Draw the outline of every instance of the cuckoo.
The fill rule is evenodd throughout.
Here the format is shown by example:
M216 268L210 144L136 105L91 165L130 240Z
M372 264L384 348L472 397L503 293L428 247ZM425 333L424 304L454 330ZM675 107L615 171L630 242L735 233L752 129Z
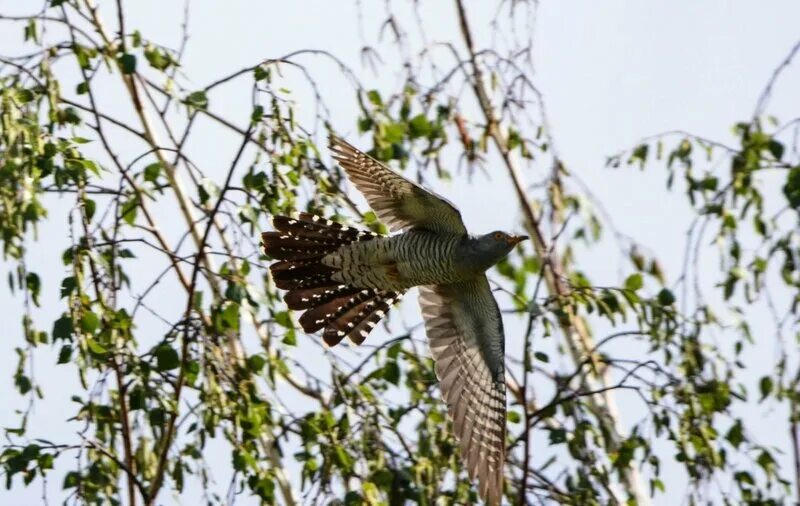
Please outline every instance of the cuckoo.
M284 299L289 309L305 311L298 320L306 333L321 331L324 342L333 347L346 337L359 345L409 288L419 287L419 302L441 392L460 445L463 462L471 479L478 479L479 494L490 504L499 504L502 495L506 432L506 409L503 323L485 272L527 237L498 231L476 236L468 233L458 210L448 201L405 178L338 137L330 135L330 150L352 183L363 194L378 218L397 234L385 236L353 228L304 212L295 217L275 216L272 221L276 231L261 234L265 253L277 261L269 268L277 288L287 290Z

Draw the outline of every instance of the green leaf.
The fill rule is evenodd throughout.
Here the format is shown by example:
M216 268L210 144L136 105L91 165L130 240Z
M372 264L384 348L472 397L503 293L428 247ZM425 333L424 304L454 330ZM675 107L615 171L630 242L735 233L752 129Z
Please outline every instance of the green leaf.
M256 496L260 499L262 504L276 504L274 491L275 485L272 478L261 478L257 475L251 475L248 479L248 485Z
M187 385L193 385L197 379L200 372L200 366L198 362L193 360L189 360L185 365L183 369L185 376Z
M29 18L26 26L24 30L24 40L26 41L30 40L38 44L39 39L37 34L36 21L34 18Z
M402 344L399 342L395 342L397 343L392 344L387 351L387 358L394 360L396 360L402 348Z
M158 178L161 173L162 167L160 162L156 162L150 164L145 167L143 173L145 181L156 183Z
M643 280L642 275L638 273L634 273L627 277L624 283L624 285L627 290L636 291L643 287Z
M362 217L364 221L365 224L369 225L374 224L378 222L377 215L372 210L365 212Z
M33 387L33 385L29 377L23 374L16 374L14 377L16 386L21 395L27 394Z
M135 55L129 54L124 54L119 57L118 61L123 74L133 74L136 70L136 59Z
M567 437L566 436L566 429L549 429L549 441L550 445L560 444L566 441Z
M16 91L16 99L21 103L27 103L33 101L35 97L32 91L28 89L20 89Z
M83 168L90 171L96 175L100 175L100 170L96 163L91 160L83 159L79 161Z
M409 124L410 135L412 138L427 137L432 131L432 127L430 123L424 114L420 114L410 119Z
M261 372L266 364L266 358L261 355L252 355L247 358L247 363L248 369L252 372L257 374Z
M264 110L263 106L259 105L256 105L253 109L252 113L251 114L251 121L254 125L255 124L259 123L263 118L264 114Z
M91 221L95 214L96 210L96 203L94 200L87 198L83 199L83 203L86 215L87 221L91 222Z
M26 287L29 292L34 303L38 308L39 304L39 297L41 289L41 282L39 277L36 273L30 272L26 274Z
M773 379L769 376L763 376L760 380L759 384L759 388L761 395L760 401L762 401L772 392L774 385Z
M342 474L348 475L351 470L353 466L353 461L352 457L348 454L344 447L340 445L336 445L334 450L335 460L340 468L344 471L346 471Z
M71 345L67 344L61 347L58 358L57 363L62 364L70 362L72 354L73 349Z
M658 293L657 298L658 301L661 305L666 306L672 305L676 301L674 294L668 289L664 288Z
M82 480L80 474L75 471L69 471L65 476L64 481L62 485L64 489L74 488L78 487ZM65 0L52 0L52 5L60 5Z
M154 69L163 71L171 65L172 59L169 54L149 44L145 49L144 54L148 62Z
M269 69L261 66L257 66L254 70L254 77L256 81L269 80L271 73Z
M741 421L742 420L737 419L733 426L729 430L725 438L737 449L744 440L743 427Z
M370 102L374 105L377 106L381 106L382 104L382 100L380 94L377 90L369 90L367 93L367 97Z
M733 294L737 283L739 278L732 276L728 276L723 284L723 295L725 300L728 300Z
M692 150L692 145L689 139L683 139L675 151L677 156L683 159L687 158L691 154Z
M388 361L385 365L383 369L383 378L391 384L398 385L400 378L400 369L398 363L395 361Z
M641 144L634 149L628 161L628 164L632 164L633 162L638 161L640 167L643 167L647 160L649 148L648 144Z
M762 450L757 459L757 463L761 466L767 476L770 477L774 474L775 466L775 461L771 454L767 450Z
M77 286L77 282L75 276L68 276L63 279L61 285L61 299L71 294L75 290Z
M157 407L152 409L148 413L148 419L151 425L155 427L162 427L165 422L165 411L162 407Z
M750 485L754 485L755 481L750 473L745 471L739 471L734 474L734 479L738 482L740 487L744 484Z
M138 385L130 390L128 400L128 408L131 410L138 410L146 408L145 398L145 394L144 389Z
M276 323L284 328L293 329L294 325L287 311L281 311L283 312L276 313L274 318Z
M785 151L784 146L782 143L774 139L771 139L768 146L769 151L773 155L776 160L781 160Z
M108 352L107 348L102 345L92 338L88 338L86 341L87 346L92 353L98 355L102 355Z
M282 340L282 344L283 343L289 346L297 346L296 331L292 328L287 331Z
M767 225L765 221L758 215L754 215L753 220L754 229L758 234L762 236L766 236L767 230Z
M68 341L72 339L73 325L72 318L65 314L57 320L54 323L52 334L54 341L61 339L68 340Z
M156 366L158 370L163 371L175 369L179 367L180 363L178 352L167 343L163 343L155 349L154 354L156 358Z
M137 214L139 205L139 196L134 196L124 202L121 208L121 216L124 221L129 225L134 225Z
M538 351L534 353L534 357L538 360L542 362L549 363L549 357L546 353Z
M76 109L72 107L67 107L57 113L61 122L68 124L77 125L81 123L81 119L80 115Z
M788 173L785 185L783 187L783 192L792 208L800 210L800 166L792 168Z
M236 303L231 301L225 301L217 314L215 320L215 324L218 332L224 333L230 330L238 330L239 326L239 310L240 306Z
M515 411L509 410L507 413L507 419L509 423L518 423L521 421L521 417L519 413Z
M405 129L404 125L401 123L391 123L389 124L382 125L383 129L383 136L385 141L391 144L402 143L404 137Z
M196 91L191 93L185 98L184 103L189 106L200 109L205 109L209 106L209 101L205 91Z
M100 319L99 319L98 315L91 311L87 311L82 315L81 320L81 329L88 334L92 334L96 331L99 326Z
M232 466L234 470L241 472L247 470L248 464L248 455L244 452L239 450L235 450L232 455Z
M225 291L225 298L240 304L242 300L246 294L245 288L241 285L237 283L229 283Z
M374 123L372 119L368 117L363 117L358 119L358 132L363 133L370 131L373 127Z

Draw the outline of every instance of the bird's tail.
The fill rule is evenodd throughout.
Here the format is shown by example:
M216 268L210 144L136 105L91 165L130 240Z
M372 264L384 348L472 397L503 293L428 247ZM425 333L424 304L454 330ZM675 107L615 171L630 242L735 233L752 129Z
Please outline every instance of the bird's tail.
M276 231L263 233L262 238L265 254L279 261L271 264L270 271L277 287L288 291L283 298L290 309L306 310L299 320L305 332L311 333L324 329L323 339L330 346L336 345L346 336L356 344L361 344L369 333L405 292L400 292L359 287L343 284L332 277L338 269L322 264L323 257L343 246L354 242L371 240L378 236L374 233L344 226L335 222L306 213L302 213L296 218L275 215L273 222Z

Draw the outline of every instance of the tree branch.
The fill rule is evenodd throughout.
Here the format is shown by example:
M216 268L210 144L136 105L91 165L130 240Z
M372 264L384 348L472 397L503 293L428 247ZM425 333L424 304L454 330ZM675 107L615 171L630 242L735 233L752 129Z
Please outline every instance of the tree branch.
M564 277L561 268L562 263L555 250L548 243L542 231L539 218L527 198L525 190L527 186L518 167L512 158L507 139L500 129L485 83L474 45L472 34L462 0L455 0L461 33L466 47L469 53L472 75L467 77L478 101L481 111L485 118L487 131L499 152L513 184L521 208L524 216L526 229L533 239L533 243L537 253L548 266L544 273L549 292L560 302L568 293L568 289L563 282ZM601 415L597 419L606 424L606 433L610 434L612 447L618 446L621 435L620 421L615 409L612 391L597 359L592 356L592 363L596 378L603 387L593 391L590 403ZM592 340L582 320L578 318L571 306L565 304L561 306L567 317L561 327L574 361L579 364L585 354L590 354L593 347ZM643 491L636 470L631 467L621 472L627 493L641 504L648 504L649 500Z

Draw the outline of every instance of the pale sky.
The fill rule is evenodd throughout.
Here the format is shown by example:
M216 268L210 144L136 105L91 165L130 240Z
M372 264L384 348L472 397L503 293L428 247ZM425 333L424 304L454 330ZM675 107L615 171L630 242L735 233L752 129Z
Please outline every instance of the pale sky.
M691 213L682 194L664 192L665 173L654 166L643 172L630 168L615 170L605 168L605 158L651 134L677 129L732 143L730 128L736 121L749 118L767 79L799 37L800 4L796 2L589 1L560 2L541 0L535 38L535 82L543 93L557 147L568 168L585 181L605 205L618 228L657 254L672 282L678 275ZM392 90L400 83L398 74L375 76L359 63L360 36L353 2L308 1L304 2L193 2L189 41L183 72L198 88L227 73L302 48L325 48L352 65L367 86ZM519 222L504 172L470 185L462 182L437 185L437 190L460 207L468 227L477 232L509 227L509 213ZM70 438L76 428L62 423L73 408L68 393L76 384L72 369L54 365L57 354L41 349L36 358L37 379L45 385L45 400L37 403L29 433L30 437ZM40 228L38 245L31 244L30 265L44 276L43 307L36 312L39 324L48 331L64 303L58 299L58 284L63 274L59 257L66 243L63 235L65 203L52 202L52 222ZM7 409L0 411L0 427L10 426L18 420L12 410L26 406L9 383L17 359L13 349L21 344L21 303L0 282L0 302L4 315L0 322L0 395ZM127 27L136 27L147 37L173 47L178 44L183 2L128 1ZM304 60L326 86L334 126L358 145L353 93L332 65L309 58ZM607 244L580 256L580 266L598 284L619 284L621 264L613 247ZM786 121L800 112L800 70L789 69L774 91L769 112ZM210 132L189 148L213 177L215 167L227 168L236 145ZM423 12L432 31L431 39L458 38L452 2L429 2ZM765 334L764 344L750 351L753 381L765 372L758 365L773 364L775 347L765 318L757 318L754 335ZM230 93L211 96L212 105L240 119L249 116L248 83L242 82L240 96ZM749 416L760 418L753 426L763 444L786 445L788 438L771 433L773 416L783 424L783 413L763 413L754 409ZM40 482L23 489L17 480L12 491L0 488L1 504L39 504L42 492ZM0 23L0 52L9 53L19 46L23 26ZM363 2L365 35L373 41L384 2ZM46 486L51 503L61 503L61 474L55 472ZM480 22L489 18L492 9L471 14L479 44L489 28ZM220 490L225 491L229 454L218 448ZM413 295L401 311L405 320L420 321ZM18 1L0 0L0 14L26 12ZM663 478L667 485L680 486L683 478L667 470ZM709 260L709 288L718 278L715 262ZM550 454L545 446L533 452L534 463ZM293 89L302 112L307 91ZM507 346L514 348L514 324L507 330ZM658 496L653 504L672 504L669 497ZM0 262L0 276L5 277L10 264ZM529 171L526 176L531 183L541 176ZM254 503L241 496L237 504ZM546 446L544 435L533 440ZM172 497L166 493L162 498L166 505ZM304 113L313 114L310 103Z

